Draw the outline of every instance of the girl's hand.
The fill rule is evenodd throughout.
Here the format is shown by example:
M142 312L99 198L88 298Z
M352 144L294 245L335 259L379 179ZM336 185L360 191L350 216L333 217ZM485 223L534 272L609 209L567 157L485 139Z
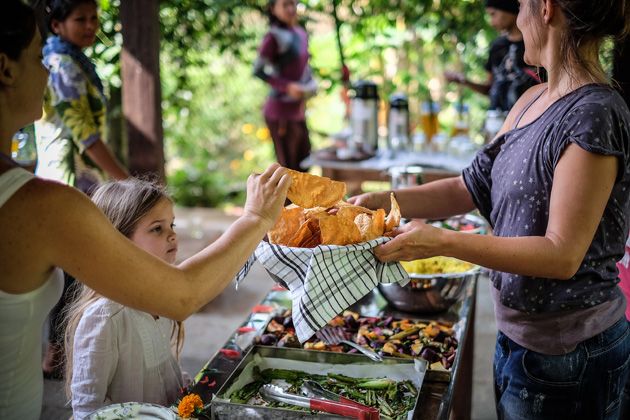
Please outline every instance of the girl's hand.
M378 192L376 193L366 193L356 196L354 196L348 199L347 202L354 205L361 206L368 208L373 210L381 208L388 212L391 206L390 192Z
M434 227L419 220L415 220L407 224L396 229L392 233L394 239L386 243L375 248L374 252L377 258L383 262L398 261L409 261L417 259L433 257L440 255L444 236L444 230Z
M292 82L287 85L287 94L291 97L297 100L299 100L303 99L304 95L304 91L302 87L299 83Z
M269 229L274 225L280 213L286 199L287 192L291 182L291 178L286 169L275 163L267 168L262 174L253 174L249 176L247 183L247 199L244 208L244 215L260 218L263 223L268 224Z

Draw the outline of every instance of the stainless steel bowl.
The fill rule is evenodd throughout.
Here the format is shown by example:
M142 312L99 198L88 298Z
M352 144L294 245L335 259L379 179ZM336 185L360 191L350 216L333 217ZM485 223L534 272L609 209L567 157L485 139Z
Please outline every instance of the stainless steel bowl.
M419 275L410 274L411 281L405 286L401 286L395 283L378 285L379 290L389 304L400 311L425 314L441 312L446 310L460 298L468 281L473 281L479 274L479 266L466 272L441 274Z

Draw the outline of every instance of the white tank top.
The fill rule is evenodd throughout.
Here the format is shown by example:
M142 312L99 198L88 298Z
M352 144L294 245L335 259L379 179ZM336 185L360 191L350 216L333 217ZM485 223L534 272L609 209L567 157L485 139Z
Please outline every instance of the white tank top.
M43 396L42 353L42 332L45 319L60 297L63 289L63 273L59 268L55 268L46 282L39 288L23 294L12 294L0 291L0 419L31 419L38 420L40 416ZM20 188L35 176L22 168L14 168L0 175L0 208Z

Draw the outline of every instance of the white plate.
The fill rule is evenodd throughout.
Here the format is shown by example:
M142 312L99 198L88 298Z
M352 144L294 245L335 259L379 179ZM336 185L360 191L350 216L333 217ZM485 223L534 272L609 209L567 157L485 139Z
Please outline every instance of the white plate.
M113 404L96 410L87 416L87 420L120 420L124 419L157 420L177 420L178 418L176 414L168 408L154 404L131 402Z

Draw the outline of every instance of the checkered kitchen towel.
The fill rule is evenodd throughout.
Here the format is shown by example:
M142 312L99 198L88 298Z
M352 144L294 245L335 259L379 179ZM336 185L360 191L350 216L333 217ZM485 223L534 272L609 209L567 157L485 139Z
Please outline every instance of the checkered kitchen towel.
M302 342L307 340L336 316L374 289L378 283L397 283L403 286L409 282L409 276L399 263L383 263L377 260L372 251L374 247L392 239L381 237L365 243L344 246L330 245L323 245L313 248L294 248L261 242L255 252L255 256L275 280L283 284L289 289L292 302L293 321L298 339ZM254 259L250 259L236 277L238 282L246 275Z

